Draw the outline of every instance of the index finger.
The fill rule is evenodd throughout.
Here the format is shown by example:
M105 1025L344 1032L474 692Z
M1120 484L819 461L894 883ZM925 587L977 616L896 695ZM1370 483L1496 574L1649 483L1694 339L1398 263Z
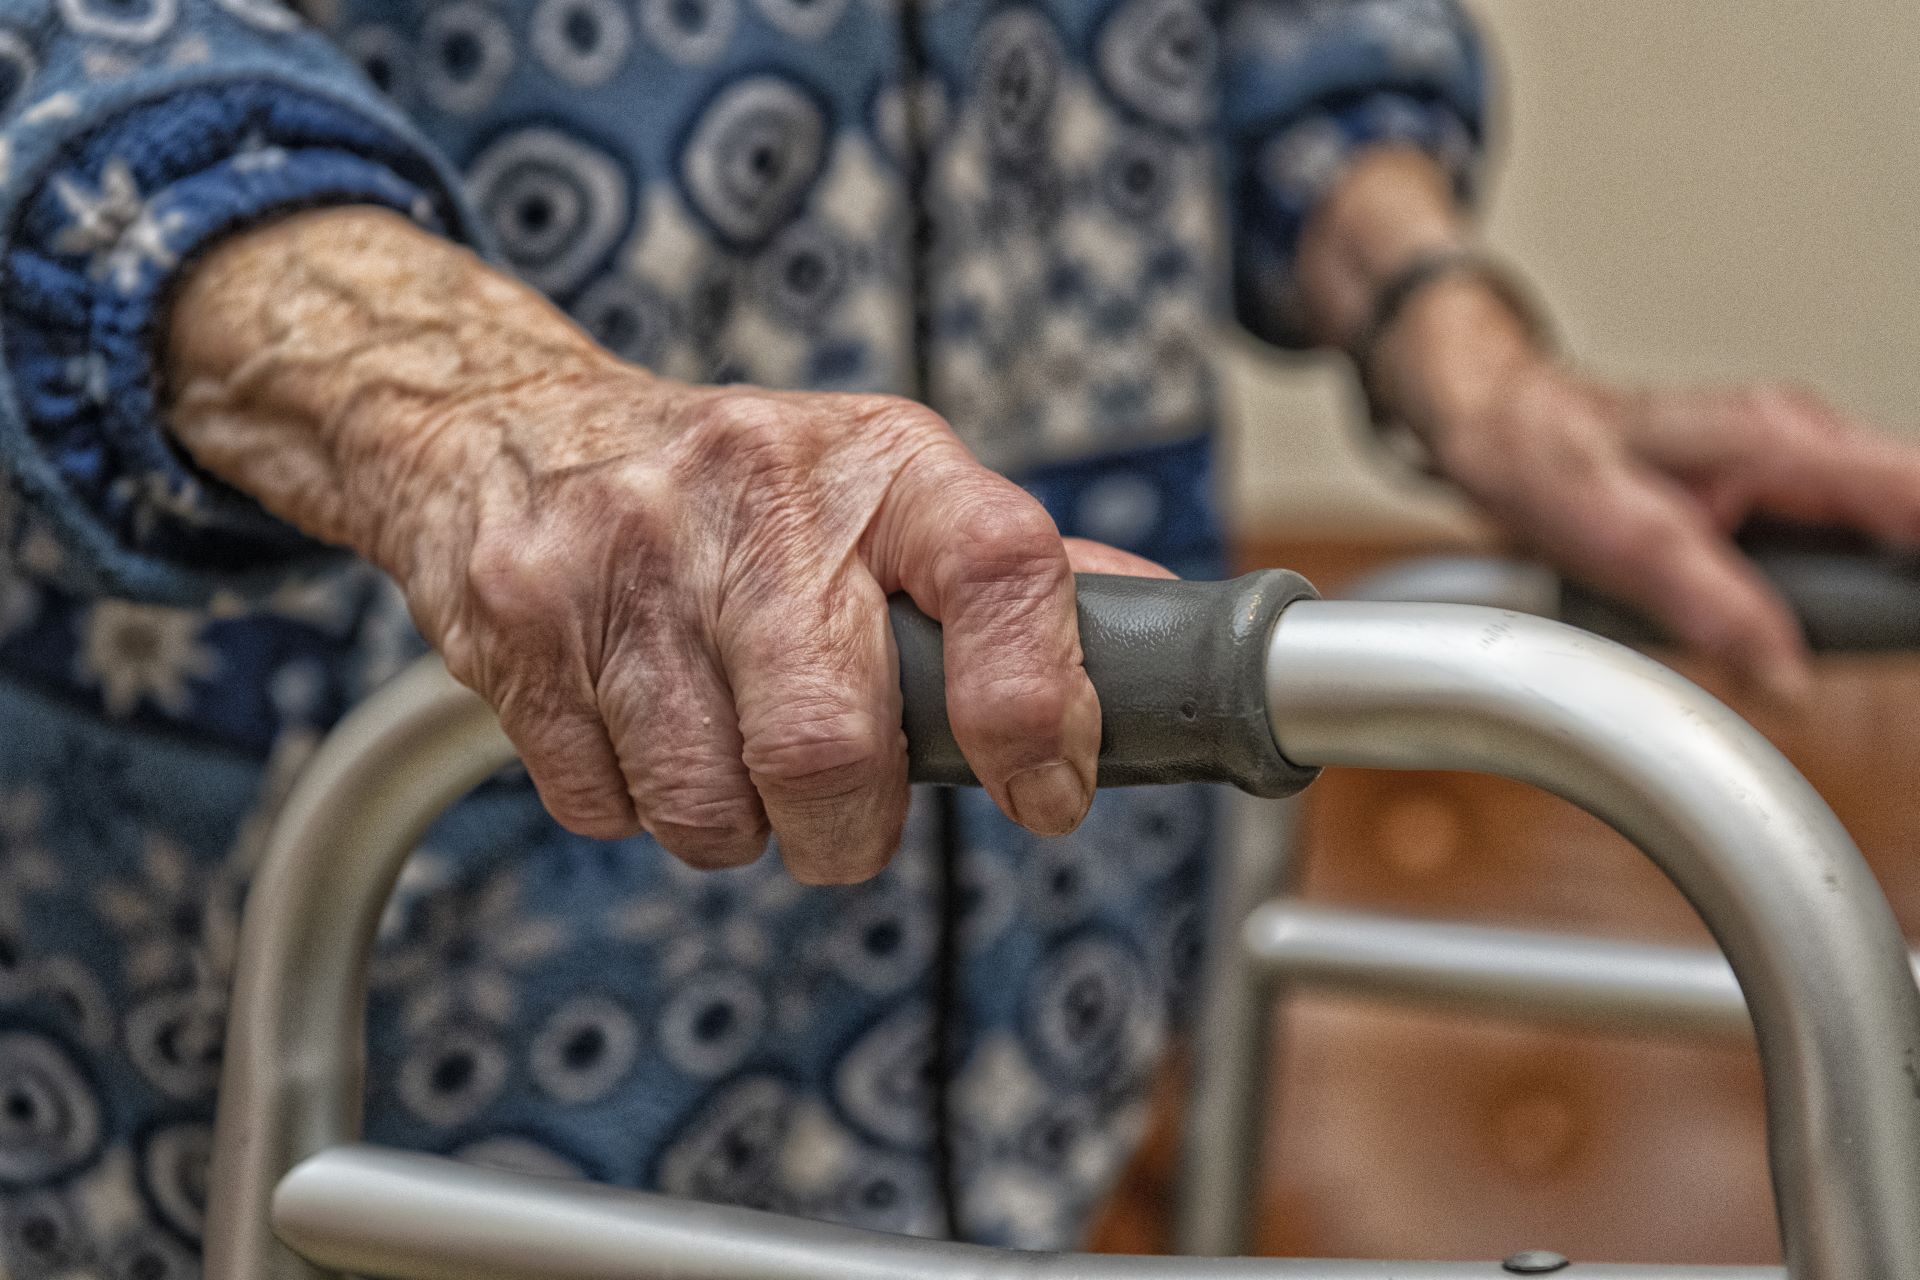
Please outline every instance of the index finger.
M925 449L903 469L879 511L868 543L870 567L885 589L903 589L944 628L947 707L956 742L981 783L1008 817L1041 835L1063 834L1079 825L1092 799L1100 734L1100 707L1082 662L1071 565L1057 529L1038 502L1015 485L981 466L956 443Z
M1785 603L1731 542L1679 488L1664 478L1623 461L1595 469L1575 503L1558 490L1546 494L1523 483L1513 496L1519 509L1516 522L1535 544L1567 572L1608 595L1644 610L1687 648L1722 661L1778 698L1798 701L1810 678L1810 659L1803 634Z

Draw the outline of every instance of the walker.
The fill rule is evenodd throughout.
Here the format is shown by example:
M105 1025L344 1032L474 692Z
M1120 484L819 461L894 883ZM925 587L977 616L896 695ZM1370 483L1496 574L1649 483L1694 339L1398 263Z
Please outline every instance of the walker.
M1270 570L1221 584L1082 577L1079 595L1086 663L1104 704L1101 785L1209 780L1271 798L1296 793L1321 765L1481 771L1529 782L1592 811L1642 848L1685 893L1720 944L1756 1029L1766 1085L1769 1149L1787 1268L1610 1266L1529 1253L1500 1261L1403 1263L1025 1253L903 1237L569 1181L510 1173L359 1143L366 968L377 921L405 855L441 810L513 758L487 707L427 659L366 702L332 733L287 801L246 904L220 1094L206 1236L208 1280L315 1280L329 1273L403 1280L1474 1280L1549 1272L1566 1280L1920 1279L1920 997L1892 913L1851 840L1816 793L1758 733L1697 687L1625 646L1555 621L1487 605L1320 601L1298 576ZM1232 946L1214 951L1197 1058L1216 1078L1201 1094L1185 1196L1189 1230L1210 1196L1229 1232L1251 1186L1248 1133L1219 1127L1255 1094L1264 1032L1260 973ZM895 602L910 760L916 782L971 783L946 724L937 626ZM1228 860L1216 901L1242 918L1276 886L1274 858ZM1727 981L1691 968L1682 1011L1708 1005L1727 1017ZM1402 965L1409 975L1457 971L1432 946ZM1565 978L1571 952L1549 939L1528 954ZM1598 999L1650 1000L1643 985L1611 983Z

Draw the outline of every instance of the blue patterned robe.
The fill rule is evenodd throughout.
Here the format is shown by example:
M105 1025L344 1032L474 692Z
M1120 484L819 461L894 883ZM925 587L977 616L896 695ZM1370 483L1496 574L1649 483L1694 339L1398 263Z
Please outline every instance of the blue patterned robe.
M324 0L299 19L272 0L0 0L0 497L0 1275L179 1280L195 1273L218 1046L239 902L270 807L322 731L421 646L388 582L338 551L312 544L190 465L159 424L155 340L180 265L224 234L288 209L345 202L388 206L496 255L621 355L683 378L923 394L987 460L1029 484L1067 531L1114 542L1195 574L1219 569L1209 439L1217 415L1206 346L1224 311L1278 343L1297 338L1289 265L1299 225L1356 148L1388 140L1428 148L1465 183L1479 133L1482 65L1460 14L1439 0ZM409 865L375 964L369 1133L387 1142L884 1227L1032 1246L1070 1243L1130 1150L1194 932L1209 802L1195 788L1104 795L1075 836L1034 840L967 795L944 845L924 797L894 868L859 888L801 889L776 863L696 875L642 840L595 844L555 828L523 782L502 779L456 808Z

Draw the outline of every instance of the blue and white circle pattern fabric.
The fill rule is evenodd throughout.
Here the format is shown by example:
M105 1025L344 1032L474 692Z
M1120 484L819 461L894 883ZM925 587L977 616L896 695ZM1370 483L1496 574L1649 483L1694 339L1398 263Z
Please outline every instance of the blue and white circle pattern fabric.
M801 40L818 40L832 30L847 9L849 0L755 0L756 8L766 20L785 34Z
M182 1102L210 1097L218 1081L224 999L199 988L188 987L160 993L135 1003L126 1017L124 1031L127 1048L136 1067L157 1091Z
M803 329L816 322L844 296L852 271L852 248L822 224L800 221L779 234L756 259L754 270L754 295L789 324Z
M795 1110L794 1090L787 1083L769 1076L747 1076L726 1087L692 1116L684 1131L665 1146L658 1165L657 1183L667 1193L699 1199L767 1208L780 1208L778 1188L783 1183L777 1172Z
M269 33L284 33L294 31L302 25L300 15L284 0L216 0L224 10L246 23Z
M1014 160L1031 157L1044 146L1061 73L1063 54L1058 34L1040 11L1028 8L1010 8L989 20L977 42L974 89L984 120L987 137L995 155Z
M827 123L819 103L792 79L762 74L732 83L713 100L692 126L679 164L691 202L726 239L746 245L761 241L799 210L826 157Z
M1160 1016L1141 960L1113 939L1090 935L1060 947L1037 974L1029 1000L1029 1023L1037 1060L1064 1078L1086 1084L1116 1085L1141 1069L1155 1048Z
M766 1027L767 1007L762 986L744 973L717 968L694 976L672 993L659 1024L660 1045L669 1061L690 1076L707 1079L722 1077L741 1066L758 1045Z
M497 1035L477 1027L445 1025L431 1031L414 1043L400 1064L395 1086L402 1105L420 1120L438 1129L455 1128L480 1113L498 1094L507 1078L511 1063Z
M731 42L739 21L739 0L638 0L642 28L652 45L674 62L693 67L705 66L719 58Z
M922 1148L931 1139L933 1118L931 1082L936 1071L932 1055L937 1044L932 1009L922 1003L902 1007L858 1037L835 1066L832 1095L849 1119L865 1134L882 1143L906 1149Z
M530 283L550 293L566 292L581 283L618 243L629 228L631 201L626 173L616 159L576 137L543 125L510 131L475 156L467 175L471 194L515 271Z
M656 368L676 333L675 312L660 291L629 275L615 273L601 277L584 290L571 309L572 315L595 340L617 357L645 366Z
M1208 123L1214 113L1218 46L1214 21L1200 0L1126 0L1108 20L1099 37L1096 54L1098 69L1115 96L1146 119L1181 129L1197 129Z
M530 1049L531 1068L536 1084L559 1103L577 1104L599 1101L620 1085L636 1063L641 1043L640 1027L632 1014L611 998L585 994L568 1001L555 1011L535 1036Z
M63 21L77 33L129 44L147 44L158 40L173 29L179 17L179 0L134 0L124 3L113 0L58 0L58 11Z
M162 1224L188 1241L199 1241L203 1231L207 1205L209 1164L212 1152L212 1127L202 1121L166 1124L146 1134L139 1155L141 1185L148 1200L153 1204Z
M14 1188L44 1182L85 1164L97 1151L105 1132L101 1104L74 1057L53 1038L23 1029L0 1031L0 1188Z
M599 85L615 75L625 64L632 35L626 8L619 0L540 0L531 19L530 45L543 65L566 83L583 88Z
M504 18L477 0L462 0L433 7L421 28L422 81L429 103L455 116L473 116L491 105L513 71L516 59L516 41Z
M1358 146L1380 138L1419 146L1464 171L1474 138L1472 48L1443 0L1231 5L1262 37L1236 38L1211 0L926 0L924 77L912 83L901 5L881 0L305 0L340 48L298 31L273 0L38 0L33 22L0 26L0 164L21 180L2 338L29 434L92 507L15 524L16 495L0 494L0 715L14 730L0 737L0 1271L13 1280L187 1280L208 1197L205 1167L238 885L255 862L268 798L355 696L423 649L397 590L363 565L254 601L229 590L228 530L268 538L264 516L222 514L139 408L148 375L60 327L164 284L202 248L179 219L218 208L218 232L289 206L360 196L460 231L420 137L463 168L488 245L616 355L671 377L924 396L990 464L1017 474L1063 526L1205 574L1220 568L1206 433L1216 417L1206 362L1227 255L1279 290L1299 221ZM799 887L776 863L700 876L643 840L599 845L558 832L521 779L500 778L459 806L405 873L372 970L368 1131L375 1141L903 1231L943 1231L949 1180L962 1235L1044 1248L1068 1244L1126 1153L1197 934L1207 811L1193 793L1104 794L1073 838L1037 842L972 793L955 799L961 847L941 866L927 804L917 804L906 851L875 885L841 891ZM76 567L133 583L112 548L150 552L149 521L190 523L196 533L137 563L219 583L218 608L159 606L71 586ZM107 551L48 531L104 519ZM228 85L226 58L262 78Z

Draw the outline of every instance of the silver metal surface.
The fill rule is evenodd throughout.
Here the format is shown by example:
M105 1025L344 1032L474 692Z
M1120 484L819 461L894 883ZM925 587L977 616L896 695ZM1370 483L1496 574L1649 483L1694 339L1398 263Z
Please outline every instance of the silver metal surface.
M1920 1276L1906 1205L1920 1204L1916 1104L1900 1073L1920 1045L1920 1005L1884 903L1831 815L1771 748L1698 690L1632 653L1553 625L1486 610L1311 603L1293 606L1274 632L1267 691L1278 744L1298 762L1481 769L1538 782L1600 813L1659 859L1708 919L1750 992L1767 1070L1774 1163L1793 1274L1801 1280ZM1140 1259L1006 1253L878 1235L357 1147L367 955L385 899L410 846L444 806L512 757L485 706L425 663L343 723L289 799L248 902L223 1079L206 1237L213 1280L306 1280L319 1267L417 1280L825 1280L827 1276L943 1280L1281 1277L1287 1280L1462 1280L1503 1275L1497 1263L1406 1264ZM1629 1278L1779 1275L1765 1270L1581 1267L1560 1275ZM312 1262L277 1242L270 1221Z
M402 863L428 825L453 801L515 757L487 705L454 682L435 658L418 663L355 711L330 735L286 800L247 898L220 1085L205 1234L205 1273L210 1280L311 1280L319 1274L275 1239L269 1225L270 1200L279 1178L304 1157L359 1136L361 1120L366 969L378 921Z
M1288 889L1294 862L1298 799L1266 800L1221 787L1218 855L1213 859L1201 963L1195 982L1196 1007L1192 1024L1174 1217L1175 1250L1189 1255L1228 1256L1250 1252L1256 1204L1251 1192L1258 1182L1268 1100L1267 1075L1272 1059L1272 998L1266 977L1249 964L1240 943L1240 927L1256 907Z
M1251 966L1283 984L1485 1014L1665 1033L1751 1034L1751 1017L1730 966L1717 949L1649 944L1555 932L1433 921L1338 909L1281 899L1264 903L1247 917L1238 939ZM1920 975L1920 954L1909 961Z
M1637 1030L1737 1033L1751 1032L1752 1021L1729 964L1717 949L1644 944L1559 933L1422 920L1314 906L1298 901L1274 900L1246 916L1239 940L1252 965L1289 986L1363 995L1507 1017L1552 1019Z
M331 1270L387 1280L1510 1280L1499 1262L1358 1262L1041 1254L920 1240L568 1181L488 1170L428 1156L350 1145L311 1158L288 1175L276 1200L276 1219L288 1242ZM1782 1280L1780 1268L1574 1265L1552 1273L1568 1280Z
M1433 556L1399 562L1376 571L1348 585L1341 595L1342 599L1380 602L1449 603L1501 608L1544 617L1558 616L1562 588L1558 576L1545 566L1494 557L1463 557Z
M1892 913L1850 838L1810 786L1765 739L1698 687L1633 651L1570 627L1513 612L1466 606L1304 601L1286 610L1273 632L1268 667L1268 707L1277 743L1296 764L1480 771L1533 783L1601 817L1648 853L1692 902L1739 976L1756 1029L1766 1084L1772 1173L1789 1271L1801 1280L1920 1277L1920 999Z
M1277 975L1257 973L1239 940L1242 926L1256 906L1285 891L1279 883L1297 870L1300 806L1295 800L1257 809L1245 804L1231 810L1239 828L1229 832L1212 864L1215 877L1196 1014L1190 1035L1192 1067L1184 1102L1181 1161L1175 1186L1174 1240L1179 1252L1201 1256L1233 1256L1252 1247L1260 1173L1268 1135L1269 1082L1284 1046L1274 1043L1282 1022L1273 1016L1279 994L1271 984ZM1344 599L1475 604L1551 617L1559 611L1561 588L1557 576L1545 567L1496 557L1435 556L1391 564L1345 587Z

